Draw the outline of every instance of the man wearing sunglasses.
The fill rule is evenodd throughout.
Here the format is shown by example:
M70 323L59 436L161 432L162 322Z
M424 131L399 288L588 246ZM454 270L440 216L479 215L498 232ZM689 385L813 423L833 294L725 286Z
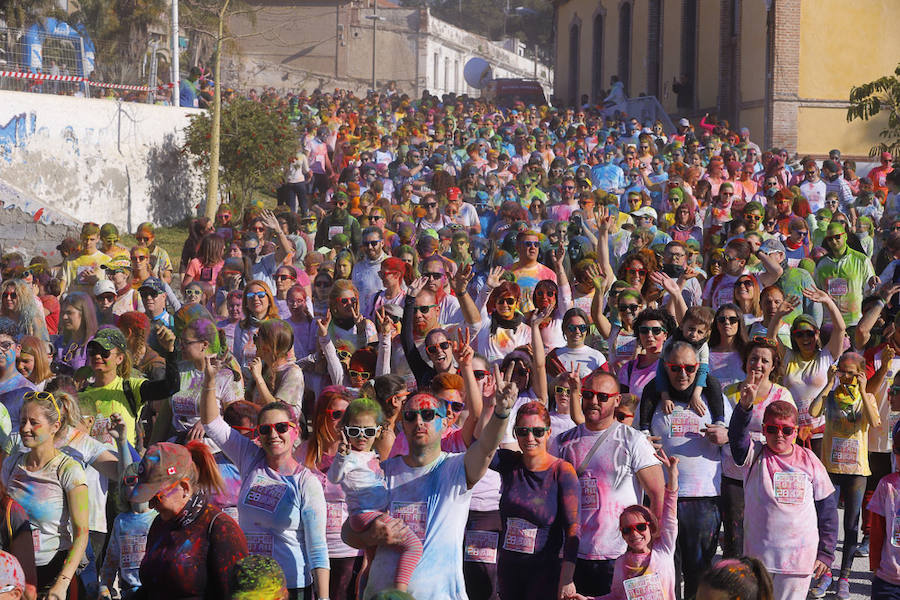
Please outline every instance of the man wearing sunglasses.
M690 409L689 404L695 385L699 364L697 352L691 344L677 340L664 350L662 359L671 399L675 404L675 410L667 415L659 405L651 418L651 434L659 436L666 455L679 457L678 515L679 525L676 558L676 573L679 566L684 585L684 597L691 598L696 594L700 575L710 567L716 552L721 518L718 505L721 488L722 462L722 448L728 441L728 432L724 426L712 423L710 405L716 402L710 399L718 395L718 406L724 406L724 419L727 423L731 416L730 405L724 402L720 385L714 377L709 376L701 396L705 410L702 417ZM651 381L644 389L642 402L659 397L656 381Z
M85 223L82 228L81 235L81 251L78 256L63 263L62 291L82 291L89 294L97 280L103 278L103 274L100 270L100 266L108 262L111 258L99 250L97 246L100 239L100 227L95 223Z
M272 212L267 210L262 213L252 224L273 231L278 241L274 251L259 256L251 265L251 279L264 281L268 285L270 290L276 290L275 273L283 263L286 256L295 253L294 244L285 234L276 216ZM264 245L260 239L259 248L261 252Z
M881 282L875 275L872 263L865 254L848 247L847 242L848 234L842 223L833 222L828 225L823 243L827 254L817 262L814 277L816 285L834 299L842 313L846 327L855 326L861 318L864 288L876 286Z
M375 227L367 227L362 233L362 250L363 258L354 265L352 271L352 280L359 292L360 297L367 301L381 291L385 289L385 285L380 275L382 263L389 257L384 250L384 244L381 230Z
M662 467L654 455L653 445L639 432L616 421L615 414L620 398L619 385L614 375L598 369L584 379L580 400L585 422L557 436L560 457L574 465L581 485L581 502L580 506L581 536L574 577L576 587L581 594L595 596L609 593L612 582L615 560L626 551L626 545L619 532L619 515L625 507L640 503L642 490L650 498L651 510L658 515L662 509L664 479Z
M148 277L137 290L144 306L144 311L150 322L150 333L147 345L162 356L163 348L156 336L156 329L160 326L172 329L174 325L173 315L167 311L166 306L167 299L166 288L169 286L156 277ZM177 312L181 307L180 303L173 307L173 311Z
M399 518L423 539L424 553L412 575L408 591L419 600L460 600L465 597L462 549L472 489L485 474L496 450L518 395L516 385L503 382L500 386L496 402L479 438L461 454L447 454L440 449L447 405L430 394L418 394L405 401L401 414L403 431L409 446L409 454L393 457L382 463L388 490L390 513L395 518L378 520L364 532L355 532L346 522L342 531L344 541L357 548L399 543ZM374 591L391 587L396 569L397 551L382 547L372 562L365 596L369 597Z
M552 269L538 262L541 248L541 236L538 232L529 230L519 235L517 239L518 260L506 269L514 274L521 293L521 312L525 313L534 309L532 299L534 289L538 282L545 280L557 281L557 275Z

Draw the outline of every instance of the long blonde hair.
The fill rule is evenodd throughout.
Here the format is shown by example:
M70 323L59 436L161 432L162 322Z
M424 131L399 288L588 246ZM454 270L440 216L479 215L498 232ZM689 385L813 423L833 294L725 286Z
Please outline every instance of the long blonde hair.
M27 379L35 384L39 384L53 376L50 366L46 343L34 336L29 335L22 338L20 343L21 347L20 354L28 354L34 358L34 367Z

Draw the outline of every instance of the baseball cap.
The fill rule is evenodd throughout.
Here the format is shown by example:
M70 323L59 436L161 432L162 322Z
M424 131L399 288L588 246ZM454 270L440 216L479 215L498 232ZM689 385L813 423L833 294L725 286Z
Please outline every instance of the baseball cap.
M656 210L648 206L644 206L631 213L632 218L645 217L649 217L656 221L657 217Z
M130 272L132 269L130 259L126 258L118 258L101 265L101 269L106 270L127 270Z
M886 151L881 153L881 158L888 161L892 160L892 154Z
M679 121L679 126L685 127L689 127L690 123L688 119L686 118L681 118Z
M12 591L16 589L23 591L25 590L26 582L23 568L17 558L13 555L4 551L0 551L0 593Z
M127 349L127 343L122 331L115 327L107 327L97 331L95 335L88 344L96 344L100 346L105 350L110 350L114 348L124 351Z
M774 238L770 238L762 243L759 251L765 254L769 254L775 252L779 252L786 253L786 250L783 244L780 240Z
M396 304L384 304L383 307L386 313L390 316L398 318L403 318L403 306Z
M116 290L113 282L107 279L98 280L93 287L93 293L94 297L109 293L115 294Z
M159 278L153 277L149 277L142 282L138 289L139 292L145 289L152 291L158 294L165 292L165 287L163 283Z
M189 450L185 447L175 443L161 442L150 447L141 461L138 470L138 474L130 481L125 481L126 485L134 484L129 494L129 501L135 503L142 503L147 502L161 491L182 479L188 478L192 475L195 468Z
M805 314L800 314L793 321L790 329L792 333L799 330L804 326L811 328L817 332L819 328L815 320L812 316Z
M460 188L456 187L449 187L446 192L446 196L448 200L453 201L459 199L461 192Z

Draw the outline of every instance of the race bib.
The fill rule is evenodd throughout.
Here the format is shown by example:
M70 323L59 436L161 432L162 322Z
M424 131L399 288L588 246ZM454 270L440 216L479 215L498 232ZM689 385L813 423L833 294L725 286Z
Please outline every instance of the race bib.
M222 509L222 511L230 517L237 522L239 519L239 515L238 510L236 506L230 506Z
M34 549L35 553L36 552L40 551L41 547L40 538L40 531L36 528L31 529Z
M537 542L538 527L523 519L515 518L509 518L507 521L507 529L504 541L504 550L513 551L528 554L534 554Z
M197 405L197 399L192 396L173 396L171 399L171 406L174 416L181 418L198 417L199 413Z
M474 562L492 564L496 564L499 535L497 532L482 531L473 530L465 532L464 543L465 550L464 555L464 560L468 562Z
M723 286L718 289L715 296L716 306L720 306L723 304L732 303L734 299L734 292L733 287L729 286Z
M257 474L255 481L248 490L244 500L245 505L254 507L269 512L273 512L287 491L287 484L273 480L262 474Z
M274 549L274 536L270 534L248 534L245 535L249 552L251 554L267 556L271 557Z
M326 533L339 533L347 516L346 509L346 503L342 501L326 502Z
M581 495L580 506L581 510L598 510L600 505L598 484L596 478L586 474L579 478L581 489Z
M849 288L847 280L842 278L832 278L828 280L827 291L830 296L843 296L847 294L849 290Z
M674 438L678 437L683 438L692 435L699 436L701 426L699 417L691 411L687 410L676 410L671 414L670 423L670 436Z
M625 580L623 583L627 600L663 600L664 596L660 579L658 573L653 573Z
M859 441L856 439L848 439L835 437L832 439L831 458L832 464L855 464L858 462L859 448Z
M773 480L773 490L775 499L779 504L798 505L802 504L804 500L807 478L805 474L797 472L775 472Z
M146 541L146 536L122 535L120 541L120 550L121 554L120 565L122 569L139 568L145 553Z
M110 435L108 429L110 422L109 418L98 414L95 418L91 430L91 437L105 444L111 444L115 442Z
M328 229L328 237L331 241L336 236L344 233L344 226L330 226Z
M423 542L425 537L427 526L427 505L423 502L391 502L391 515L402 520Z

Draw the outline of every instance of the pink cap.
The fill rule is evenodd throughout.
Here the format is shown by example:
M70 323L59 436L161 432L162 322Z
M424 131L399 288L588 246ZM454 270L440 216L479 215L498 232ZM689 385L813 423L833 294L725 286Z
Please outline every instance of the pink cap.
M26 584L23 568L16 557L4 551L0 551L0 593L10 591L14 589L25 590Z

